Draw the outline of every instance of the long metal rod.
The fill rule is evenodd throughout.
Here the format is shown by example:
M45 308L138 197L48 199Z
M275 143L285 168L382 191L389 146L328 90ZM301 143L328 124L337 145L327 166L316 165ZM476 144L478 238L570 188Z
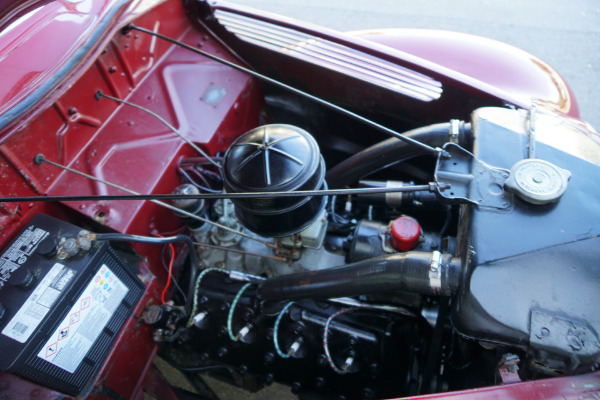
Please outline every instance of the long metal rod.
M147 200L149 201L158 200L205 199L225 199L248 198L263 198L267 197L271 198L320 196L355 195L373 194L397 192L411 192L426 191L435 192L437 188L442 191L450 188L451 185L431 183L427 185L419 185L400 187L378 188L340 189L313 191L271 192L212 193L190 194L192 195L178 194L149 194L113 195L76 195L54 196L34 196L12 197L0 197L0 203L31 202L68 201L84 201L137 200ZM101 183L109 183L102 181L98 181ZM123 188L116 187L118 190Z
M242 232L236 230L186 211L154 198L142 199L138 197L142 195L134 191L110 182L98 178L82 172L46 159L42 154L38 154L33 161L38 165L45 163L94 181L125 192L137 197L136 200L147 200L153 203L193 219L215 226L219 228L247 238L269 246L274 245L272 243ZM67 199L63 201L71 201L73 196L61 196ZM41 196L37 199L42 199L47 196ZM98 196L91 196L98 200ZM31 201L34 201L32 197Z
M127 27L159 38L220 63L264 81L309 99L326 107L372 127L390 136L394 137L418 147L427 152L436 155L445 152L441 149L432 147L411 138L405 136L393 130L339 106L286 84L249 69L206 52L153 31L133 25Z
M220 169L221 165L215 161L205 152L195 144L186 137L179 132L176 128L163 118L159 115L148 109L141 106L137 104L133 103L108 95L104 94L100 89L96 93L96 99L98 100L103 97L114 101L120 103L127 105L142 111L149 114L157 119L165 125L195 150L207 159L211 163L215 166Z

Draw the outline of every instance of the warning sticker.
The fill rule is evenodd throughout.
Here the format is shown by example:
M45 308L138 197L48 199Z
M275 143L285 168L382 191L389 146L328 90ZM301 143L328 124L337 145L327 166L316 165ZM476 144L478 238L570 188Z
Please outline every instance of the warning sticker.
M24 230L21 234L3 254L0 258L0 288L4 285L14 271L27 261L27 260L35 250L40 242L48 236L48 232L42 229L31 226Z
M39 357L71 373L76 370L107 324L119 305L125 297L129 290L107 266L103 265L97 272L60 324L58 329L50 337L38 354Z
M40 324L67 285L71 281L75 275L76 271L57 262L48 272L14 316L2 331L2 334L11 338L21 343L25 343Z

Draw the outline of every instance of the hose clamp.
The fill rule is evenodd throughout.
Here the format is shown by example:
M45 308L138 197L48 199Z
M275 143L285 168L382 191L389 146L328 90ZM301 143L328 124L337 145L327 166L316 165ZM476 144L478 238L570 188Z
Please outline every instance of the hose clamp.
M443 258L441 252L437 251L433 251L431 257L430 261L429 274L429 285L435 294L442 295L442 286L441 281Z

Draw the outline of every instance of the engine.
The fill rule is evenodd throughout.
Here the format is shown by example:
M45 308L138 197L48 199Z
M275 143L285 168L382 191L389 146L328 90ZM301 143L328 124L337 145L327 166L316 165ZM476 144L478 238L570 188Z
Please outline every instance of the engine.
M599 276L594 261L599 256L596 238L598 207L578 195L588 196L600 171L594 142L552 116L538 116L538 125L547 129L536 137L536 158L530 157L529 114L500 108L477 109L470 125L455 121L430 128L439 142L447 141L454 129L456 142L444 145L449 158L440 157L435 167L436 181L452 183L449 189L421 192L317 196L314 190L327 187L318 145L306 131L290 125L266 125L249 131L234 142L224 156L223 185L227 193L257 194L248 198L220 199L208 206L190 208L218 223L256 236L241 237L216 225L190 226L199 245L198 261L203 269L195 284L194 306L185 326L167 330L160 323L172 310L150 311L145 320L157 326L157 340L170 342L166 357L182 365L194 365L215 359L231 368L219 376L231 382L239 373L248 389L277 381L288 383L296 394L369 398L397 396L403 393L434 392L465 386L474 378L490 383L515 379L526 377L574 373L595 368L600 354L595 313ZM394 151L394 141L369 148L329 171L326 177L337 185L352 169L355 159ZM354 178L362 188L411 187L412 182L364 179L357 170ZM578 144L568 153L555 147L558 139L569 133ZM307 192L307 196L272 198L281 189ZM190 182L177 190L198 190ZM473 143L471 153L457 144Z

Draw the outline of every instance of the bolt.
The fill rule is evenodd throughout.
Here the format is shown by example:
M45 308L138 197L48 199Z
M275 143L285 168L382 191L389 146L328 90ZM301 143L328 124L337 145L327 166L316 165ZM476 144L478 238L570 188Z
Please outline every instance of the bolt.
M220 327L217 333L218 338L219 337L223 337L227 335L228 335L228 331L226 327L225 326L221 326L223 327Z
M378 364L374 363L369 366L369 371L372 378L376 378L379 374L379 368Z
M210 357L208 353L206 352L204 352L200 354L199 359L201 363L205 363L209 358Z
M254 311L250 308L245 308L240 314L241 318L245 321L249 321L254 315Z
M273 353L269 352L270 353L266 353L263 360L265 365L267 366L272 365L275 359L275 355Z
M68 114L70 115L74 115L77 114L77 109L74 107L70 107L68 110Z
M248 371L248 367L245 365L240 365L239 369L238 367L238 372L240 376L245 376Z
M320 388L324 386L325 384L325 379L322 377L317 377L315 381L315 383L316 387Z
M222 304L220 306L220 311L224 311L223 312L228 310L230 306L227 302L222 302Z
M270 373L265 375L265 384L268 385L272 384L274 381L274 375Z
M297 381L292 383L291 388L292 393L297 394L299 394L302 387L301 383Z
M361 395L361 399L366 400L371 400L375 398L375 394L373 390L369 388L364 388L362 391Z
M222 347L218 349L217 354L218 357L222 358L226 356L228 352L228 349L226 347Z
M269 341L273 339L273 328L269 328L265 334L265 338L268 342Z
M110 68L109 66L108 72L112 74L113 73L117 71L117 70L116 66L111 66Z
M292 332L296 335L298 335L302 334L303 330L303 327L301 325L297 324L298 325L294 325Z
M326 356L323 354L322 354L318 357L317 362L317 364L322 367L328 365L328 361Z
M550 334L550 332L548 328L544 327L542 329L541 327L540 335L543 337L548 337Z

